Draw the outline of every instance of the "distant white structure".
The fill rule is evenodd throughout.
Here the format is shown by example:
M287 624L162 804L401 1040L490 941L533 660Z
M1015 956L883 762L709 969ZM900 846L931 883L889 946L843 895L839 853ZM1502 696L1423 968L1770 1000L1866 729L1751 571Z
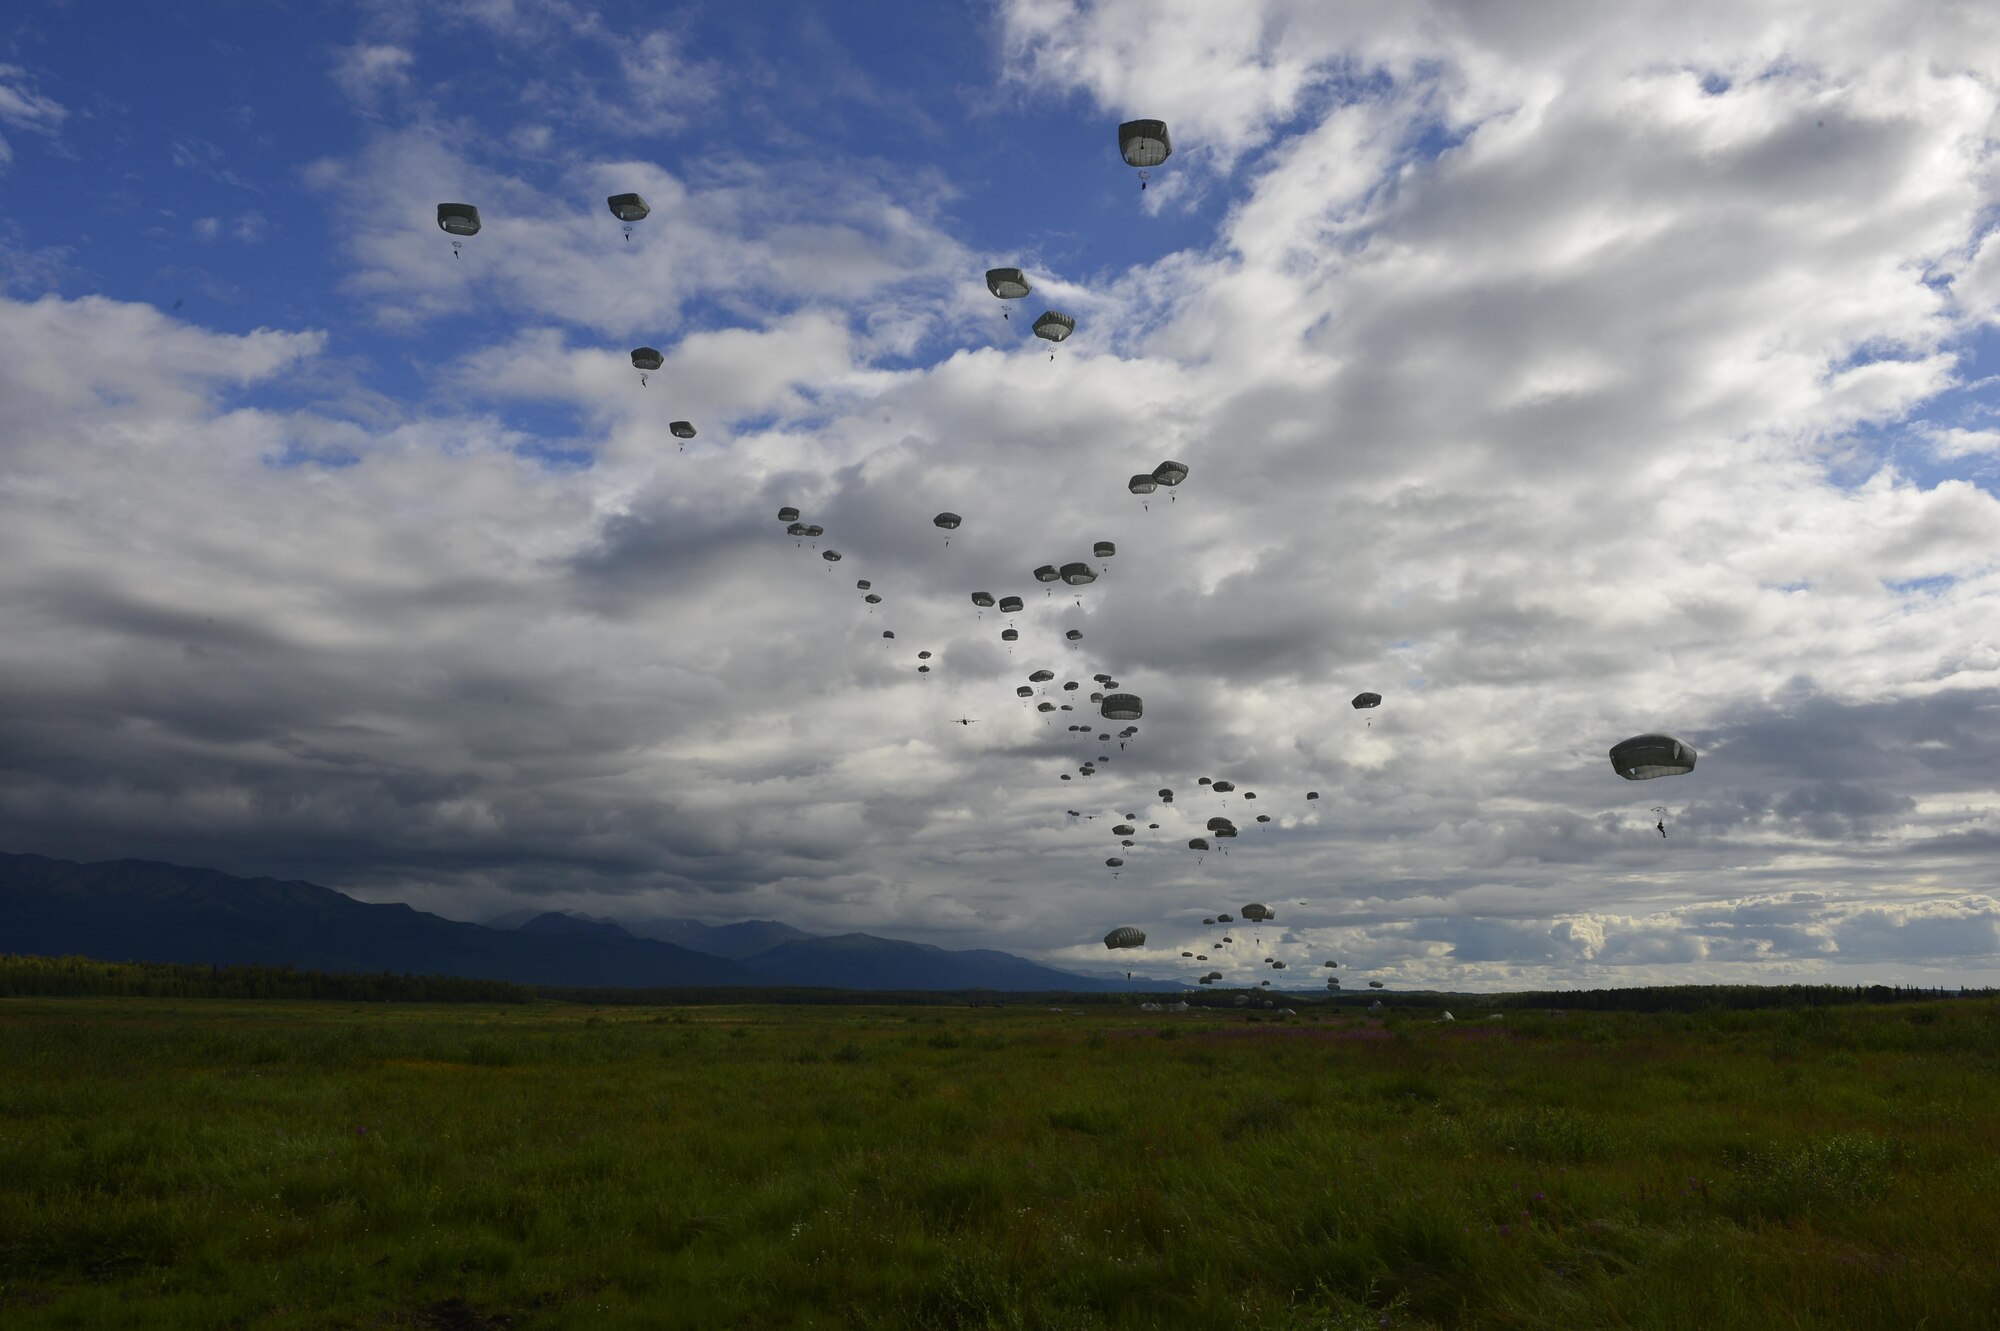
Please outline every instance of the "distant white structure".
M1440 1020L1442 1022L1453 1022L1455 1019L1450 1011L1447 1010L1442 1013Z

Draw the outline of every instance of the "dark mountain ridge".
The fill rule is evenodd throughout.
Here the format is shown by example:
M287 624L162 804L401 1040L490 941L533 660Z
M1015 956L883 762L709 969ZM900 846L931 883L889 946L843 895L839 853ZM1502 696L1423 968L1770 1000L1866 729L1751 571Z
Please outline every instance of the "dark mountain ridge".
M438 975L539 985L656 988L700 986L807 986L878 990L1100 991L1129 988L1125 981L1073 974L990 949L960 951L859 933L822 938L771 920L712 927L691 921L644 921L633 927L558 910L527 916L513 930L454 921L398 903L367 903L305 881L238 877L214 870L138 860L84 863L0 852L0 952L88 956L111 961L280 966L335 973ZM699 945L690 946L634 933L669 927Z

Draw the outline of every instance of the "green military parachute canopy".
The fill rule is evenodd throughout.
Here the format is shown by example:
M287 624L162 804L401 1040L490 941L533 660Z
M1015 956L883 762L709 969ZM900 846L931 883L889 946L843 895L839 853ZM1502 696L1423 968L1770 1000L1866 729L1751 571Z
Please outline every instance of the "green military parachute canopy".
M1260 823L1268 823L1272 820L1270 815L1263 815L1261 814L1257 816L1256 821Z
M1100 715L1108 720L1127 721L1140 719L1143 715L1143 703L1140 697L1130 694L1112 694L1105 697L1100 708Z
M607 197L607 204L610 211L622 222L630 224L643 220L650 215L650 207L638 193L624 193ZM625 230L629 237L631 228L629 224Z
M1025 698L1029 698L1033 696L1034 691L1030 686L1023 685L1016 688L1017 697Z
M1063 688L1065 691L1072 692L1078 690L1080 686L1077 682L1072 680L1064 683Z
M694 438L697 432L691 422L684 420L672 421L669 426L670 433L675 437L682 440Z
M885 639L895 639L895 632L884 630L881 636Z
M971 600L976 607L991 608L996 604L995 599L990 592L979 591L971 594Z
M1047 311L1036 320L1033 326L1033 330L1036 336L1055 343L1061 343L1072 334L1076 326L1076 320L1069 315L1054 311Z
M1130 824L1121 823L1115 826L1112 830L1113 835L1121 837L1132 836L1136 834L1136 827Z
M1022 598L1015 596L1008 596L1001 599L998 607L1002 612L1012 614L1022 612L1024 605Z
M1157 488L1158 482L1151 474L1135 474L1128 481L1128 491L1137 495L1146 495L1152 493Z
M933 518L934 526L946 530L953 530L961 526L962 520L959 514L948 512L941 512Z
M1171 488L1180 485L1189 476L1189 468L1184 464L1174 461L1163 461L1151 475L1157 484Z
M1053 672L1046 669L1038 669L1028 676L1030 682L1037 683L1046 682L1054 678Z
M1147 169L1161 164L1170 156L1172 149L1169 131L1164 121L1148 119L1126 121L1119 126L1118 136L1121 156L1127 164L1136 168Z
M1044 583L1052 583L1060 579L1061 575L1057 567L1053 565L1044 565L1036 568L1033 575L1037 581Z
M1116 544L1110 541L1097 541L1093 547L1093 556L1100 559L1110 558L1116 556Z
M1065 637L1068 641L1075 642L1081 640L1083 636L1082 630L1072 628L1065 633ZM1065 687L1074 688L1075 684L1073 682Z
M1145 933L1136 927L1125 926L1114 929L1104 937L1104 944L1107 949L1135 948L1144 946L1146 939Z
M1320 798L1319 791L1308 791L1305 798L1309 801L1316 801Z
M803 524L802 531L805 536L816 538L824 534L824 527L818 524Z
M1086 564L1079 561L1063 565L1059 572L1060 579L1073 586L1082 586L1092 584L1098 575Z
M1105 861L1106 866L1115 868L1122 867L1124 862L1120 857L1109 857Z
M799 522L794 522L786 528L786 534L790 534L796 537L803 537L806 533L806 525Z
M1623 740L1610 749L1609 755L1616 774L1628 780L1643 780L1666 776L1686 774L1695 768L1697 756L1695 750L1675 737L1662 734L1644 734Z
M1010 628L1002 631L1000 639L1004 642L1014 642L1019 640L1019 632L1015 629Z
M779 521L790 523L797 523L800 517L800 510L793 507L783 507L778 512L777 516Z
M1212 832L1219 832L1225 828L1233 826L1233 821L1226 817L1217 815L1207 820L1206 828Z
M437 207L437 222L440 228L450 234L463 237L477 234L482 229L477 206L461 203L439 203Z
M829 549L822 552L822 559L829 563L838 562L842 557L838 550Z
M1368 986L1372 989L1381 989L1384 987L1383 982L1372 980L1368 982Z
M1226 780L1219 780L1211 783L1211 788L1214 792L1221 793L1227 793L1235 791L1234 783Z
M1156 793L1159 798L1164 800L1173 798L1173 791L1169 788L1159 788Z
M1383 700L1380 694L1372 692L1360 692L1351 701L1351 707L1355 709L1368 709L1380 706Z
M870 592L864 597L864 601L871 605L880 604L882 600L881 595Z
M1253 902L1244 907L1242 913L1244 919L1251 921L1267 921L1275 918L1275 914L1262 904Z
M1038 704L1037 711L1045 713L1050 713L1056 710L1056 704L1045 701Z
M662 353L655 348L642 346L631 351L631 362L635 368L648 372L660 369L664 361Z
M1323 966L1326 968L1337 968L1338 963L1335 960L1329 959L1323 962Z
M868 579L858 579L855 585L857 589L866 591L872 589L872 582Z

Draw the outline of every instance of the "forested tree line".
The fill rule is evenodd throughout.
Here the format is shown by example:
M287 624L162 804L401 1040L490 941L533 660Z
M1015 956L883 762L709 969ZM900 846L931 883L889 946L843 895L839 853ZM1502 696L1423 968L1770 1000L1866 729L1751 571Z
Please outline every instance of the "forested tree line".
M1116 992L874 991L819 988L747 987L632 989L521 985L504 981L429 975L324 973L282 966L115 962L87 958L0 954L0 996L75 996L477 1003L562 1002L615 1005L809 1004L923 1006L1046 1005L1117 1007L1186 996L1201 1008L1232 1008L1237 991L1189 993L1179 990ZM1248 992L1283 1006L1324 1005L1353 1010L1379 1001L1391 1008L1480 1007L1636 1012L1777 1009L2000 996L2000 989L1881 986L1793 985L1697 985L1483 994L1392 990L1325 993L1257 989Z

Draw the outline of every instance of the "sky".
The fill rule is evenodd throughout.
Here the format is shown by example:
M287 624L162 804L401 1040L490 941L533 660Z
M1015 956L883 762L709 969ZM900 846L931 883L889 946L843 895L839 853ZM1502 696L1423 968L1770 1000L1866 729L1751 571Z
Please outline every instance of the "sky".
M1716 982L2000 983L2000 193L2000 9L1970 4L1683 0L1670 4L1109 0L671 6L526 0L120 7L36 1L0 19L0 847L88 861L136 856L309 881L471 920L540 905L620 918L762 919L1010 951L1066 967L1262 979L1258 956L1182 962L1215 940L1202 918L1267 902L1266 954L1400 986L1482 989ZM1139 733L1123 748L1066 730L1091 712L1041 714L1014 694L1037 669L1143 696ZM1701 754L1689 775L1627 783L1606 751L1641 732L1673 733ZM1175 150L1142 191L1115 132L1126 118L1166 120ZM454 254L438 202L474 202L485 225ZM1031 570L1078 560L1104 570L1091 587L1044 589ZM1125 481L1171 458L1191 475L1142 501ZM1244 828L1226 855L1186 849L1216 813ZM1019 265L1036 290L1003 306L982 275ZM626 238L605 197L630 190L653 208ZM1077 319L1060 348L1029 332L1045 308ZM1130 923L1149 946L1107 958L1102 934ZM775 517L788 504L827 534L799 543ZM1018 617L973 607L972 591L1025 597ZM666 358L643 388L628 352L644 344Z

